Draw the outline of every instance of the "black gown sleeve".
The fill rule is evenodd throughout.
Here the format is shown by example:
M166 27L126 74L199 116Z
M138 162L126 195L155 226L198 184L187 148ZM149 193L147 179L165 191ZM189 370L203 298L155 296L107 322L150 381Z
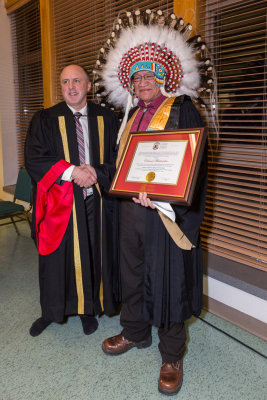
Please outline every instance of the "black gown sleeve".
M199 237L199 229L204 216L207 181L207 144L203 155L194 193L192 203L190 207L184 206L172 205L176 216L176 222L184 233L194 245L198 245ZM181 129L203 127L204 125L199 113L189 98L186 98L183 104L181 105L179 126Z
M25 166L32 179L35 184L42 179L42 178L56 162L60 160L55 148L55 141L53 137L53 130L47 114L46 110L41 110L34 115L30 123L26 138L25 147Z
M53 131L51 123L49 120L46 110L42 110L34 114L29 126L26 138L24 153L25 151L25 167L31 177L33 185L32 187L33 209L31 229L31 234L33 239L36 240L35 221L35 209L37 184L56 162L58 162L60 158L57 153L55 147L55 141L53 135Z

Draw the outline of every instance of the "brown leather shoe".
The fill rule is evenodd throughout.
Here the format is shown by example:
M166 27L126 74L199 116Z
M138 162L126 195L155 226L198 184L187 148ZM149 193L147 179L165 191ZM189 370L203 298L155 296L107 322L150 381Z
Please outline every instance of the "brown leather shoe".
M160 375L158 383L158 388L159 392L160 392L167 395L174 395L178 393L181 388L182 384L183 376L183 360L179 360L181 361L170 363L163 363L160 371Z
M122 334L121 334L114 336L107 339L102 343L102 349L106 354L111 355L117 355L122 354L134 347L141 348L145 348L150 346L152 342L152 337L150 336L147 340L139 342L135 342L127 340Z

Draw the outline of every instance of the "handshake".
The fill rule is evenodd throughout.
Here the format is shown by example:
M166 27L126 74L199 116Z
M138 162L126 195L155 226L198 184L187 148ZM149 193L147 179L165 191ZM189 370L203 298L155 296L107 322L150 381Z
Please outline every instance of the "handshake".
M74 167L73 171L71 176L73 181L79 186L84 188L88 188L97 183L97 177L95 169L92 166L88 164L82 164L82 165Z

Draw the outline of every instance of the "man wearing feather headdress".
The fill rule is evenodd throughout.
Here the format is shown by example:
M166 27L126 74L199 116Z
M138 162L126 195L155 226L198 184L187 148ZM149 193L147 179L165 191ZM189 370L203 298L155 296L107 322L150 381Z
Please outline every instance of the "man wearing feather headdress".
M162 361L158 386L159 391L167 395L174 395L181 389L183 373L183 359L185 351L186 334L184 322L194 314L199 315L202 307L202 257L199 230L204 213L207 178L206 154L203 158L191 206L165 205L150 200L145 193L140 193L138 198L119 200L119 261L121 274L122 296L122 304L120 322L123 328L120 334L106 339L101 346L105 354L114 355L121 354L134 347L143 348L151 345L151 325L158 326L159 345ZM105 48L101 48L95 71L96 87L103 86L105 90L104 94L109 103L125 109L125 115L119 134L119 143L118 159L122 154L129 132L202 127L203 123L199 113L191 101L191 97L197 97L197 90L200 84L199 64L195 57L197 45L184 39L191 27L183 28L183 21L177 19L174 14L166 18L162 13L148 10L142 15L139 11L120 17ZM102 68L102 59L105 63Z

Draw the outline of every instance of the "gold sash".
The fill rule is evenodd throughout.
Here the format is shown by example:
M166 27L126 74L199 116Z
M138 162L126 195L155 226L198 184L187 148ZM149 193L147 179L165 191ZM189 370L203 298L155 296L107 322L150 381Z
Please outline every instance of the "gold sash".
M157 211L165 227L177 246L184 250L190 250L195 247L181 230L177 224L177 223L170 220L167 216L157 209ZM171 112L171 108L175 100L175 96L171 98L168 98L160 105L149 124L148 130L164 130ZM120 160L124 148L131 128L135 118L139 110L136 111L128 122L125 128L121 138L118 154L117 163L118 165L118 160Z

